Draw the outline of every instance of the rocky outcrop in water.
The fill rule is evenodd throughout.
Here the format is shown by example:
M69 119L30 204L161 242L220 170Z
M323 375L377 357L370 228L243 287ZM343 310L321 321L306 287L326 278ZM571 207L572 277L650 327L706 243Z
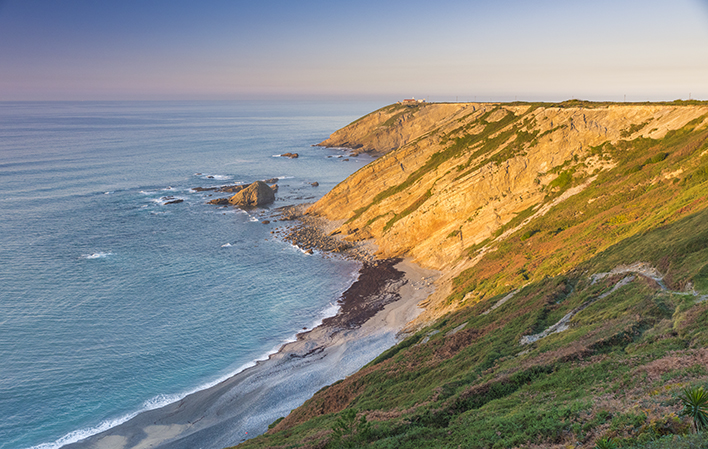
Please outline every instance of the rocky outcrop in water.
M275 195L273 189L265 183L261 181L256 181L240 191L228 199L228 204L240 206L260 206L269 204L275 201Z

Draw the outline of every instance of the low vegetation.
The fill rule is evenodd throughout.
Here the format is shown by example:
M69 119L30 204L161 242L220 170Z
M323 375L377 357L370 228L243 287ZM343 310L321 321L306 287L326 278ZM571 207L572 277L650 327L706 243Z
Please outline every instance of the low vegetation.
M617 142L606 142L588 150L586 157L615 163L609 170L588 171L585 158L577 158L556 169L555 177L545 188L545 201L520 212L488 239L466 249L464 257L481 256L477 264L455 277L447 303L457 309L393 346L354 375L325 388L262 435L238 446L246 448L327 448L350 447L385 448L603 448L670 449L708 447L708 179L708 130L700 127L704 116L660 139L638 138L626 141L646 124L629 127ZM402 184L380 192L375 201L380 201L416 182L443 160L471 151L461 174L482 161L493 162L528 149L539 136L524 129L525 114L509 114L487 132L489 114L476 120L485 130L472 137L448 135L441 150ZM570 188L589 181L588 187L541 215L535 212ZM388 228L428 199L429 191L385 224ZM517 139L505 154L484 145ZM597 106L573 100L557 107Z

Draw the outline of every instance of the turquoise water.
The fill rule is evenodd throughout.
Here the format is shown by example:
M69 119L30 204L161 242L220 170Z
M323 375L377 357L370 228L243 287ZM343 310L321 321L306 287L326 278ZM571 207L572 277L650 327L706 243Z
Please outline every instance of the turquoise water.
M164 405L233 374L268 354L304 327L311 327L336 310L335 301L354 279L358 266L353 262L308 255L289 244L272 238L271 230L280 223L261 224L276 207L315 200L370 160L363 156L344 161L342 151L310 147L334 131L381 105L369 103L175 102L54 103L0 103L0 439L0 448L56 448L122 422L140 411ZM196 192L190 189L253 180L281 177L276 204L261 210L222 209L205 204L211 192ZM298 159L272 157L285 152L298 152ZM185 200L178 204L164 204L172 198Z

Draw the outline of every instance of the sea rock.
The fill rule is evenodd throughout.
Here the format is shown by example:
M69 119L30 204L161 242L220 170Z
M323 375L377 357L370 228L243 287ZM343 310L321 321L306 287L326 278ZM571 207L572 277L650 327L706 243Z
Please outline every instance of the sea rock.
M268 184L276 184L279 180L279 178L272 178L262 181Z
M272 192L277 193L279 188L277 184L274 184L269 187L274 191Z
M319 183L317 182L313 182L311 183L310 183L312 187L318 187L319 185Z
M220 192L235 193L239 192L247 187L247 185L225 185L220 187L216 190Z
M223 205L228 205L229 203L229 199L227 198L218 198L211 200L206 204Z
M165 202L163 204L167 205L168 204L176 204L180 203L184 201L183 199L176 198L173 196L166 196L160 198L160 199Z
M228 203L232 205L247 206L259 206L271 203L275 201L275 195L272 188L262 181L256 181L234 195L228 199Z
M292 159L300 157L298 153L293 153L287 152L280 155L282 157L287 157Z

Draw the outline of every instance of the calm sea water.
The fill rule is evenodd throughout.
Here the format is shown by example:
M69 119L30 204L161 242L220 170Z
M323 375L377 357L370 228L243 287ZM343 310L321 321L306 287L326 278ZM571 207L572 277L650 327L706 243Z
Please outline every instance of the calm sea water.
M335 130L382 105L369 103L166 102L0 103L0 448L56 448L125 421L139 411L157 407L212 384L244 368L336 310L335 302L356 276L356 263L307 254L273 237L270 231L281 223L260 224L278 206L315 200L370 160L362 156L344 161L345 152L310 147ZM208 192L194 192L189 188L272 178L280 177L278 200L268 209L245 211L206 205ZM283 152L298 152L298 159L272 157ZM164 204L172 198L185 200L178 204Z

